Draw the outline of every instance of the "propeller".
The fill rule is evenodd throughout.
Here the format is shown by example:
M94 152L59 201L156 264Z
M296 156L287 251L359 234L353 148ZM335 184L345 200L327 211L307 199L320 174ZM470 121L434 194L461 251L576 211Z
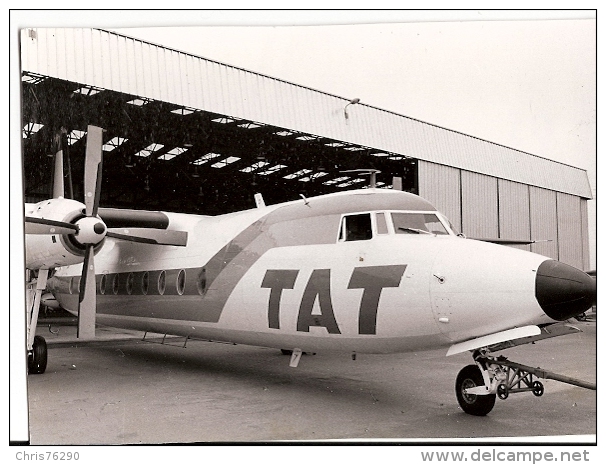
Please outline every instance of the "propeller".
M96 306L96 285L94 256L95 248L106 236L133 242L161 245L168 245L185 246L187 242L187 232L147 228L107 228L106 224L98 217L101 185L102 165L102 141L103 129L89 125L88 132L84 178L85 206L85 217L80 219L76 223L80 230L76 236L77 241L85 247L85 252L79 291L78 320L78 337L94 337L94 330Z
M79 291L78 320L78 328L77 337L94 337L94 325L96 306L96 287L94 257L94 247L103 240L107 232L107 226L97 217L100 195L102 167L102 129L94 126L88 126L85 160L84 189L85 217L76 222L80 230L77 235L78 242L85 246L85 252Z
M106 235L109 237L135 242L159 245L166 245L185 246L187 243L187 232L170 230L161 230L145 228L109 228Z
M78 326L77 338L93 338L95 333L96 293L95 262L94 262L95 248L107 237L133 242L160 245L187 246L187 232L170 230L143 226L152 223L162 227L168 227L168 218L160 212L146 212L126 211L122 212L108 211L108 217L116 216L123 222L141 223L143 227L115 227L109 228L99 214L99 206L101 190L103 129L89 124L87 135L84 177L84 207L73 223L29 216L25 217L25 234L65 235L69 237L71 243L77 243L78 249L83 251L83 264L79 287ZM62 186L54 190L54 195L62 196ZM159 223L158 217L167 220ZM62 158L58 157L58 165Z
M25 234L32 234L36 235L73 234L78 233L79 227L71 223L46 219L33 217L25 217Z

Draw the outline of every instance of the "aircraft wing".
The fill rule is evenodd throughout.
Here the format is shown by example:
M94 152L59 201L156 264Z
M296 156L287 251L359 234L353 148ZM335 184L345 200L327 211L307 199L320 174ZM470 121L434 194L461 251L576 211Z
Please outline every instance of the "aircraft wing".
M537 335L515 339L495 344L488 347L489 352L494 352L513 347L534 342L540 340L548 338L581 332L579 328L573 325L566 323L558 323L541 327L541 332Z
M446 355L448 356L490 346L507 341L523 338L536 336L541 333L540 327L532 325L521 327L499 332L473 339L454 344L449 349Z
M477 349L484 348L490 352L494 352L544 339L569 334L580 333L580 329L567 323L558 323L540 327L534 325L511 329L454 344L450 347L446 355L448 356Z

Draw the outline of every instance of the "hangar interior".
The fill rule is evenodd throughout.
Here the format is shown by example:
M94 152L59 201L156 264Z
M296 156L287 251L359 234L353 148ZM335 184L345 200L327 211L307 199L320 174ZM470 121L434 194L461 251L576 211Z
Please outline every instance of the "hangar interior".
M24 166L26 200L32 202L46 199L52 191L53 158L60 145L67 160L65 174L69 197L80 199L83 194L83 175L87 125L92 124L105 129L102 200L102 206L159 210L213 215L255 207L254 194L260 191L269 205L295 199L301 194L308 196L367 186L369 177L347 171L362 169L378 169L377 186L390 186L394 176L401 178L403 189L417 192L416 159L285 128L113 91L25 72L23 76Z
M95 29L22 29L22 108L24 197L27 202L40 201L50 196L54 154L61 146L65 155L66 195L80 200L83 194L83 167L87 124L105 128L101 206L215 215L254 207L254 193L262 193L267 204L343 190L368 187L368 177L350 170L379 169L377 188L393 188L392 179L401 178L401 188L425 197L449 217L455 228L471 237L539 240L533 245L519 246L587 270L589 261L587 201L591 196L586 171L363 104L357 99L340 97L103 30Z

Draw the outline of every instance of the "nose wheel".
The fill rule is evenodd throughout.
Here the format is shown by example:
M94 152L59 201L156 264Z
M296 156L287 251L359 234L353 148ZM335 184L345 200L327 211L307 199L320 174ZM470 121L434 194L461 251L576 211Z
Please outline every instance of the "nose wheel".
M479 351L474 354L475 365L469 365L463 368L458 374L455 386L457 399L462 410L470 415L481 416L487 415L495 405L495 400L497 396L502 400L507 399L511 393L532 392L534 396L541 397L545 391L543 383L534 378L551 379L588 389L596 390L596 383L591 383L561 375L538 368L534 368L510 361L503 357L493 357L485 355Z
M487 393L482 395L473 393L474 389L476 391L480 389L487 391L481 370L475 365L468 365L460 371L456 379L455 387L458 402L463 411L474 416L485 416L492 410L495 404L496 395Z

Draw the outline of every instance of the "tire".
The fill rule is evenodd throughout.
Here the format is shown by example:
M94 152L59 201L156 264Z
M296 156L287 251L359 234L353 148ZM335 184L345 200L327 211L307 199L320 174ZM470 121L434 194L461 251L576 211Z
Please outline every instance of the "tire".
M475 365L468 365L461 370L457 376L455 385L457 400L463 411L469 414L477 416L485 416L492 410L495 404L496 394L480 395L468 394L464 393L464 389L484 385L484 381L480 369Z
M47 346L46 342L44 338L40 336L35 336L34 338L32 350L28 357L28 372L31 374L41 374L45 372L47 364L48 353L47 352Z

